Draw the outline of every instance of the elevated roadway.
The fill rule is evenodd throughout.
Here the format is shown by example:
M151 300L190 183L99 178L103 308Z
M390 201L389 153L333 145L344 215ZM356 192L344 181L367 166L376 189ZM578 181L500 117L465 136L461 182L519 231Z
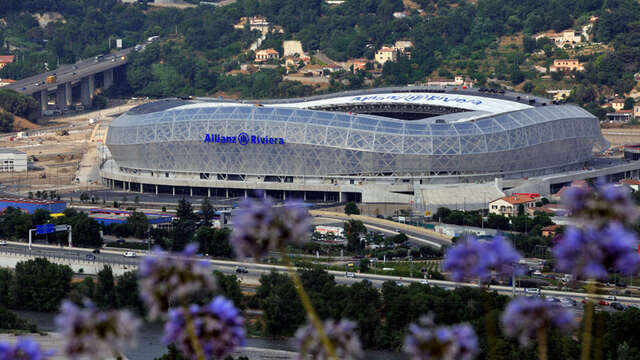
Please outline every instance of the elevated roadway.
M127 64L129 55L134 48L127 48L104 56L100 60L93 58L80 61L75 64L63 65L54 70L43 73L19 80L2 88L16 91L28 95L32 95L40 102L42 111L46 111L50 92L55 92L57 110L61 110L73 104L72 86L81 85L80 99L85 106L90 106L96 88L108 89L114 82L114 69ZM51 83L46 82L48 76L56 76L56 81Z

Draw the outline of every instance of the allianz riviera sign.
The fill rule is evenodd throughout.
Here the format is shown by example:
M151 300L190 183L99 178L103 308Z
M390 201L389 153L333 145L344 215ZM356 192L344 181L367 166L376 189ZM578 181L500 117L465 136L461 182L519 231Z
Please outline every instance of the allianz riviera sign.
M250 135L245 132L241 132L236 136L227 136L219 134L205 134L204 139L204 143L231 144L239 144L243 146L250 144L275 145L284 145L284 139L279 137L261 136L254 135Z

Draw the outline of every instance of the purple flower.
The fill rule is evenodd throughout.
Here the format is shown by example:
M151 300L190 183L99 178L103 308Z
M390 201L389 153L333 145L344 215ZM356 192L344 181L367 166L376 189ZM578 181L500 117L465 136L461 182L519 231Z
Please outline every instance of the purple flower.
M469 324L460 324L448 327L436 327L431 316L422 317L417 324L411 324L409 327L409 334L405 337L404 346L404 351L410 355L412 360L469 360L475 358L479 351L477 338L473 329Z
M501 320L505 334L511 337L517 337L521 345L527 346L530 340L538 335L538 330L546 328L553 327L566 331L571 329L575 324L575 320L572 314L571 310L563 308L557 303L546 301L540 298L524 298L520 297L510 301L502 315Z
M360 341L356 333L356 325L353 321L343 320L337 322L333 320L326 320L323 325L324 332L333 346L334 354L338 359L356 359L361 358L363 354ZM308 324L298 329L295 335L295 342L298 344L299 352L296 358L301 360L310 358L323 360L331 358L330 354L325 347L320 335L312 324Z
M209 304L203 306L193 305L187 310L194 327L195 334L206 358L223 358L228 355L237 347L243 346L245 342L245 331L243 327L243 319L231 301L217 295ZM188 358L197 359L197 352L189 336L185 314L186 309L176 308L169 311L169 319L164 328L164 341L168 344L174 343Z
M611 220L624 223L634 223L638 216L638 212L630 196L629 190L625 187L605 183L599 180L594 189L590 189L585 186L578 187L574 186L567 189L563 195L563 200L567 206L570 213L591 222L599 224L604 224Z
M502 235L498 235L488 242L482 242L477 240L475 236L471 235L466 238L463 242L458 244L447 252L444 262L444 267L446 271L450 273L450 277L456 282L473 279L478 279L482 282L487 282L491 277L492 271L494 271L499 275L505 275L510 274L513 270L513 264L517 262L521 257L505 239Z
M63 335L64 343L64 354L72 360L81 357L102 358L108 353L118 356L122 348L135 342L136 335L141 322L128 311L100 311L88 300L84 300L84 309L68 301L64 301L61 307L61 312L56 318L57 329Z
M311 227L311 219L307 210L302 203L288 202L277 208L269 198L265 199L245 199L234 214L234 227L231 239L236 255L241 258L251 257L258 258L267 256L269 251L277 249L283 245L294 244L299 245L308 241Z
M216 287L210 264L208 261L190 259L197 251L197 244L189 244L181 254L172 255L163 251L159 248L154 249L153 254L144 258L139 269L141 297L149 307L149 318L157 319L165 315L172 302L178 301L197 291L214 291Z
M566 228L563 234L553 249L556 260L557 270L573 274L575 278L584 279L591 278L602 279L607 277L607 270L611 268L626 275L634 274L640 266L640 258L635 250L637 242L636 233L626 230L620 223L612 222L602 228L598 228L592 225L588 225L584 228L570 227Z
M40 345L29 338L22 337L17 340L17 342L13 345L6 343L0 343L0 360L44 360L54 355L54 351L50 350L46 351L43 350Z

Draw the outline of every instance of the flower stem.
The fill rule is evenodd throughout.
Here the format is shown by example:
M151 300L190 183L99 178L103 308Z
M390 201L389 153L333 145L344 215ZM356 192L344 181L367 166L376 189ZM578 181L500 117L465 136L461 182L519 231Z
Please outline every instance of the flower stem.
M583 326L582 347L581 356L581 360L589 360L590 356L592 337L593 313L593 309L594 305L592 301L586 301L584 309ZM594 285L590 283L587 287L587 293L592 293L594 289Z
M539 328L537 332L538 344L538 356L539 360L547 360L547 336L546 329L542 327L540 328Z
M324 330L323 325L314 309L310 299L304 288L296 270L291 263L285 248L281 245L278 250L282 255L285 265L293 270L290 275L302 304L318 334L319 334L323 344L329 355L330 359L337 359L334 348Z
M201 345L196 335L195 329L191 315L189 311L189 307L187 304L183 304L182 308L184 313L186 324L186 330L197 357L198 360L205 360L205 356Z
M495 344L496 340L495 333L496 332L493 319L493 314L491 310L490 301L490 295L487 290L486 286L481 286L481 288L484 300L485 315L486 323L485 323L487 334L487 343L489 352L488 359L496 359L496 354L495 352L496 348Z

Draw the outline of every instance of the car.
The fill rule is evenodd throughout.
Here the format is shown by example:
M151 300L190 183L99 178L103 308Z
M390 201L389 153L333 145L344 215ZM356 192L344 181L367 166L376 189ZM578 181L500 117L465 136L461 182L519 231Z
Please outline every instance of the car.
M351 272L347 272L345 275L346 278L354 278L356 277L355 273Z
M598 303L598 305L603 306L609 306L609 302L604 300L600 300Z
M541 294L541 290L538 288L526 288L525 291L526 294L529 295L539 295Z
M610 295L606 297L605 300L610 301L608 302L613 302L617 301L617 299L615 295Z
M116 242L118 244L125 244L125 240L121 238L119 239L117 239Z
M100 249L97 248L93 250L92 253L95 254L100 254Z
M404 283L401 281L395 281L395 284L398 286L404 286Z
M616 310L620 311L624 311L626 308L626 306L618 302L613 302L609 305Z
M558 300L558 299L552 296L547 295L546 297L545 295L545 301L550 302L557 302Z
M238 273L248 273L248 270L246 266L236 266L235 270L237 274Z
M6 246L7 244L8 243L4 240L0 240L0 246Z
M560 304L564 307L571 307L576 306L576 301L572 299L565 297L564 297L560 299Z
M429 281L426 279L424 279L420 281L420 284L425 285L429 285Z
M540 270L536 270L533 272L533 276L542 276L542 272Z
M132 251L128 251L123 254L126 257L137 257L137 254L134 252Z
M92 254L86 254L86 259L88 260L92 260L90 261L96 260L96 256Z

